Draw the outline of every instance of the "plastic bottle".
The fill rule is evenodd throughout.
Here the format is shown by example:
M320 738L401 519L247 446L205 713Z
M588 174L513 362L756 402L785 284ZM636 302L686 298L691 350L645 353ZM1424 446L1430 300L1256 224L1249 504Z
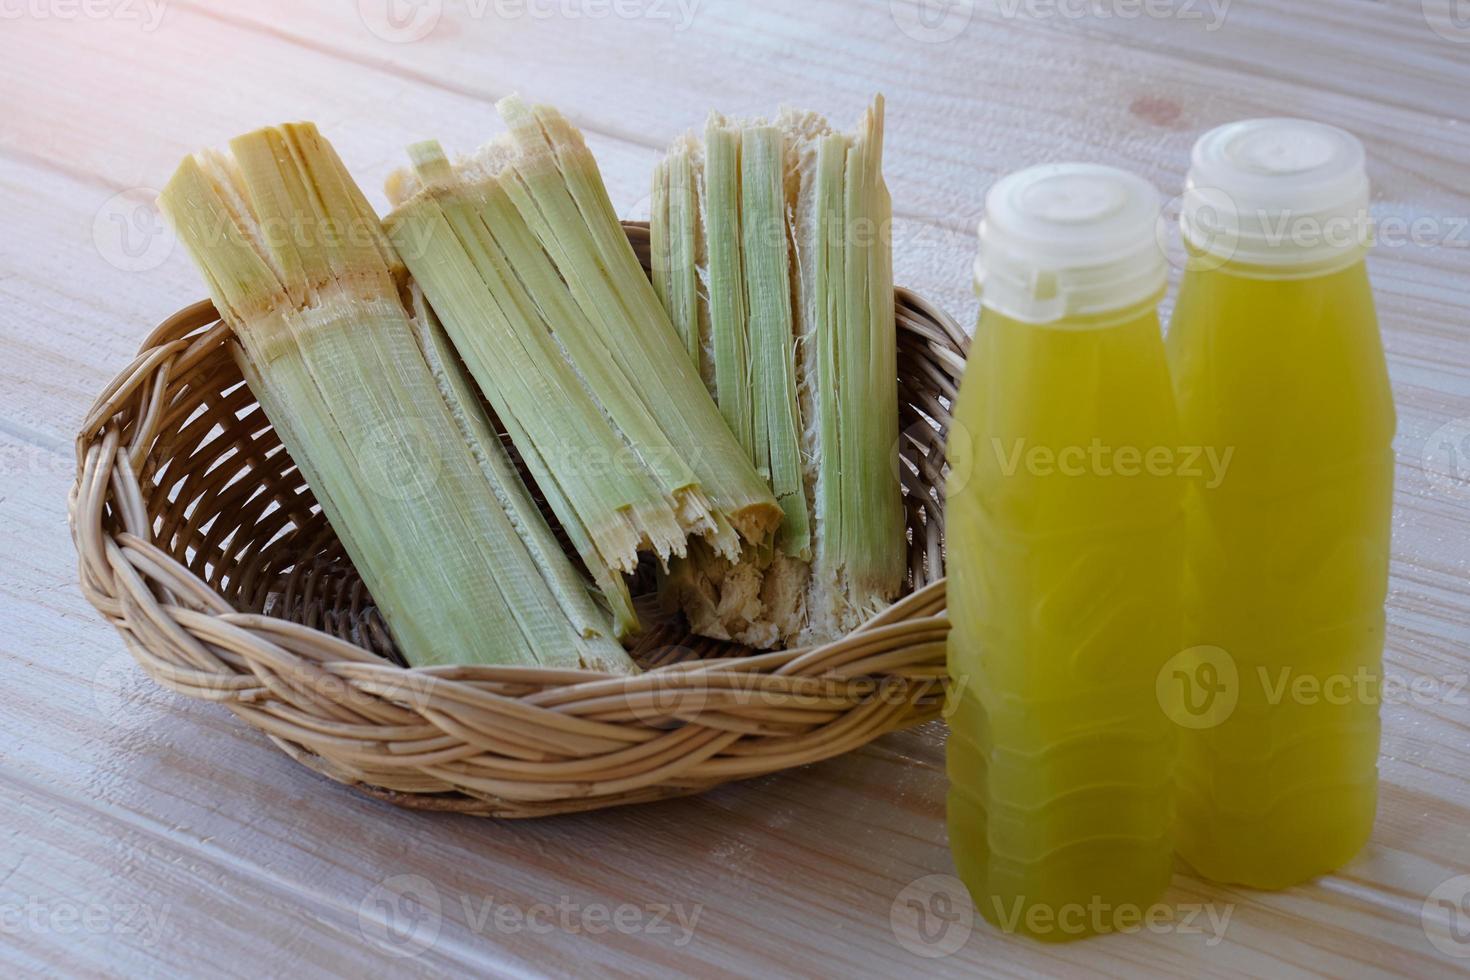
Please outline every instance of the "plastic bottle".
M1166 264L1157 242L1158 194L1145 180L1112 168L1070 164L1033 168L1002 179L989 195L976 271L983 311L951 431L947 520L950 638L949 833L956 864L982 915L1004 930L1057 942L1109 930L1157 901L1170 880L1172 859L1170 771L1176 731L1155 697L1156 677L1179 648L1183 534L1182 485L1173 472L1179 435L1157 307L1166 283Z
M1380 688L1392 510L1395 411L1366 268L1369 190L1361 143L1340 129L1300 120L1268 119L1236 123L1209 133L1196 146L1182 223L1190 260L1168 340L1186 441L1212 447L1230 462L1223 474L1195 478L1188 493L1187 637L1204 651L1180 672L1180 721L1186 726L1179 769L1179 852L1198 872L1212 879L1262 888L1282 888L1338 868L1358 852L1370 836L1376 803Z

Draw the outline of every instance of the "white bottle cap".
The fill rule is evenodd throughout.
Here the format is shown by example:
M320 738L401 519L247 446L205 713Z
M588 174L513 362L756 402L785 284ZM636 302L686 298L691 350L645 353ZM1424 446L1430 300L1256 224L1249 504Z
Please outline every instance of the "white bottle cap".
M1091 317L1159 301L1167 285L1167 263L1156 237L1161 206L1159 194L1149 182L1133 174L1106 166L1073 163L1037 166L1005 176L990 190L980 231L980 250L974 271L982 305L1021 322L1045 324L1078 317Z
M1180 221L1186 243L1217 266L1222 261L1267 268L1283 275L1318 273L1355 262L1371 242L1370 189L1362 143L1346 131L1324 124L1298 119L1256 119L1229 124L1209 132L1196 143Z

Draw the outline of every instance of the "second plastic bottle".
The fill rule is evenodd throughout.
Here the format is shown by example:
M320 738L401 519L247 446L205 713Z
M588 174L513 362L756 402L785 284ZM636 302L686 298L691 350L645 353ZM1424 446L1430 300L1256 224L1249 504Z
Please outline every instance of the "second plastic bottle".
M1187 727L1180 764L1180 854L1209 878L1264 888L1285 887L1338 868L1362 847L1370 835L1376 806L1379 705L1393 495L1395 410L1367 272L1369 186L1362 144L1340 129L1301 120L1269 119L1235 123L1210 132L1196 147L1182 222L1191 257L1168 340L1187 439L1209 448L1228 465L1192 480L1186 506L1190 531L1186 603L1189 643L1207 645L1177 675L1178 720Z
M1166 266L1155 237L1160 198L1145 180L1108 167L1053 164L1014 174L998 183L988 198L977 273L983 311L951 431L947 526L949 566L951 708L949 833L956 864L982 915L1003 929L1057 942L1111 929L1120 915L1156 903L1170 880L1172 727L1156 699L1156 678L1180 644L1179 588L1182 563L1182 490L1173 466L1180 435L1157 310L1166 282Z

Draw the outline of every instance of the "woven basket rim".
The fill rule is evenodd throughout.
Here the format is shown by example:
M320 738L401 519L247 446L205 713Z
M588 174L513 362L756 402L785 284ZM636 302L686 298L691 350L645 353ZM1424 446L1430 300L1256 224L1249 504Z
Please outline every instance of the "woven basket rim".
M222 703L303 764L337 781L400 806L505 817L534 817L672 797L841 754L880 735L940 716L944 691L945 585L942 576L941 454L947 411L968 353L968 337L952 318L907 289L896 295L901 348L917 352L914 409L933 426L908 439L922 450L903 474L912 506L922 510L929 536L912 544L919 565L934 568L910 593L842 640L816 647L653 666L634 677L520 666L401 667L333 632L237 606L156 532L160 512L174 506L148 476L175 459L158 459L161 443L180 444L178 419L195 398L225 400L211 385L235 384L223 366L231 334L208 299L184 308L148 334L134 360L99 394L77 437L77 477L68 506L84 595L119 631L133 657L158 684L190 697ZM646 248L646 223L626 222L631 240Z

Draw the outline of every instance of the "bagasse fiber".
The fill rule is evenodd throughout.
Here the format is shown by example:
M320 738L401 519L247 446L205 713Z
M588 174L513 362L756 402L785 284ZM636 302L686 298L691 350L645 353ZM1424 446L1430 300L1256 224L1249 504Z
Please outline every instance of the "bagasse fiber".
M261 130L233 140L230 154L206 154L185 159L159 201L204 274L218 311L235 333L242 372L308 482L370 591L405 659L412 665L518 664L624 673L636 672L584 577L564 555L495 434L438 323L407 283L403 266L370 207L331 147L309 123Z
M747 548L738 559L700 547L674 565L664 588L699 633L764 648L831 641L854 629L897 597L906 579L905 517L898 472L897 352L891 248L892 205L882 175L884 107L879 97L854 135L839 134L815 114L786 110L774 121L736 122L714 114L701 139L692 134L678 141L654 174L651 231L653 281L689 357L703 377L743 450L768 481L782 508L782 521L772 548Z
M596 163L579 132L555 110L508 98L498 107L510 131L465 160L452 164L438 143L412 147L413 172L396 175L388 187L396 208L386 221L388 232L429 301L593 576L611 598L622 635L639 626L621 576L634 571L643 552L665 563L688 554L691 537L715 554L736 559L745 547L766 545L782 517L773 493L724 423L618 222Z

